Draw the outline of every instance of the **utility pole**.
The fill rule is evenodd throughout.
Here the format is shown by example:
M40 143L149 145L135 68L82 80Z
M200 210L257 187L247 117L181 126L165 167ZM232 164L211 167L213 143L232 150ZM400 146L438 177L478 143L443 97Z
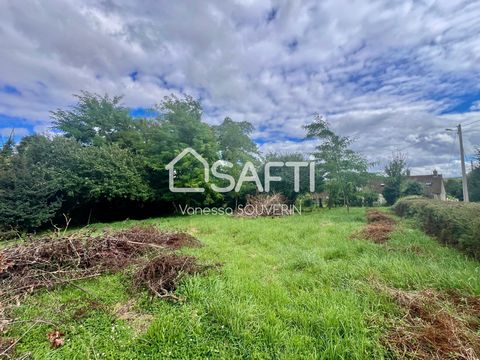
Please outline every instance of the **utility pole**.
M469 198L467 180L466 168L465 163L465 159L463 143L462 132L461 124L458 124L457 128L457 132L459 137L460 150L461 162L462 174L463 196L464 202L469 202Z

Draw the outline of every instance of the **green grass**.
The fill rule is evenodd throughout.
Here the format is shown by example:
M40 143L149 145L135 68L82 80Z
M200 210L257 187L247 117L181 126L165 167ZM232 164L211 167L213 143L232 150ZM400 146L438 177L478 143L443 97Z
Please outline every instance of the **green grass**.
M127 276L121 274L105 276L79 284L92 295L74 287L39 293L29 297L15 312L16 319L44 319L54 322L66 335L66 345L53 351L49 347L45 335L55 326L39 323L25 335L17 346L17 353L31 352L35 358L64 359L104 358L113 359L159 359L244 358L267 359L359 359L386 358L390 356L382 345L381 339L393 321L398 321L402 314L392 300L373 286L375 280L394 287L406 289L456 289L464 293L480 295L480 265L454 250L443 247L403 221L391 240L383 246L361 240L350 240L350 234L364 225L364 209L352 209L349 214L342 208L289 217L251 219L210 216L176 217L153 219L141 222L129 221L106 225L96 224L97 229L108 227L118 229L141 223L154 224L166 229L186 230L199 238L206 246L182 251L198 256L205 263L223 263L222 267L205 275L187 277L176 292L188 299L184 304L150 299L147 293L132 293ZM147 315L153 319L145 331L139 331L132 323L115 317L113 308L134 299L134 312L139 317ZM30 322L16 324L7 335L19 337L31 326Z

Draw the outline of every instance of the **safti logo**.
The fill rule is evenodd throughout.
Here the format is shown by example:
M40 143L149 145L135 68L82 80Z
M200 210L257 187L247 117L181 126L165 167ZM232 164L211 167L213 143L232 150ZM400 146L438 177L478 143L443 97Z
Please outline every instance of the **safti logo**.
M305 167L309 167L309 188L310 192L315 192L315 163L304 161L280 162L282 161L268 162L265 165L264 186L261 182L254 164L250 162L246 162L241 172L237 182L231 175L221 172L222 168L231 168L234 166L231 162L220 160L213 163L211 167L205 159L192 148L186 148L169 163L165 167L169 172L169 188L171 192L180 193L195 193L204 192L206 188L189 188L175 187L175 165L184 157L189 155L193 156L201 163L204 168L204 179L207 184L210 179L210 172L215 178L229 181L229 185L225 187L220 187L212 182L210 185L211 189L217 192L224 193L232 191L239 192L244 182L255 182L258 192L270 192L270 182L275 182L282 181L281 176L274 176L270 175L270 169L274 167L292 167L294 176L294 192L300 192L300 168Z

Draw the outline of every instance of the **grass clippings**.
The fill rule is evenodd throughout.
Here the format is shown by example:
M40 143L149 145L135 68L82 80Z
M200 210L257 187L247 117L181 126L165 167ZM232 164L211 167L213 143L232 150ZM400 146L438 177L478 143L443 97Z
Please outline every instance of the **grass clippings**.
M394 219L389 215L387 213L376 210L368 210L366 214L367 223L370 224L380 223L387 224L395 225L396 223L395 219Z
M391 296L404 311L405 315L400 323L389 331L385 339L386 344L396 356L403 358L422 359L459 359L472 360L480 358L480 296L464 296L458 293L444 293L432 290L408 291L383 287L386 292Z
M366 212L367 224L363 229L353 234L352 238L357 239L366 239L378 244L384 244L389 240L392 233L395 229L396 221L386 213L375 210L371 210Z

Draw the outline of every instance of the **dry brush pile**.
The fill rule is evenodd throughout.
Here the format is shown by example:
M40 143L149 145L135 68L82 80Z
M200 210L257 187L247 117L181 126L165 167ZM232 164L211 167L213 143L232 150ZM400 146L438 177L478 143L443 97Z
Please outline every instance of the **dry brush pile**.
M200 244L198 240L185 233L170 233L162 232L152 226L150 227L137 227L113 233L106 232L101 235L94 236L87 234L76 234L60 237L46 237L8 248L0 252L0 298L10 303L14 298L39 288L51 288L58 285L92 277L109 272L119 271L133 264L141 264L150 261L151 257L165 250L177 249L183 246L196 246ZM171 258L184 258L179 255L169 253L163 256L164 261Z
M274 217L292 215L292 210L286 203L285 197L281 194L274 194L270 195L266 194L259 195L254 195L256 196L248 195L247 198L247 202L244 206L237 209L235 213L236 216L254 217Z
M441 292L433 290L409 291L380 286L381 289L394 299L404 312L404 316L401 321L392 327L384 339L387 347L398 357L412 359L452 359L475 360L480 358L480 296L464 295L457 292Z
M154 227L149 227L136 227L116 232L105 232L100 235L81 233L60 236L56 235L33 240L4 249L0 251L0 312L5 318L8 308L14 304L18 304L24 296L38 289L49 289L59 286L70 284L78 287L75 282L108 273L118 272L128 268L133 270L132 281L132 289L146 288L154 295L164 298L179 300L173 293L182 275L203 272L207 267L198 264L195 257L177 254L172 251L184 246L200 246L200 241L186 233L163 232ZM6 355L0 350L1 355Z
M383 244L389 240L392 233L395 229L396 221L392 217L385 213L377 210L369 210L366 215L367 219L367 225L360 232L353 234L352 238L359 239L367 239L379 244Z

